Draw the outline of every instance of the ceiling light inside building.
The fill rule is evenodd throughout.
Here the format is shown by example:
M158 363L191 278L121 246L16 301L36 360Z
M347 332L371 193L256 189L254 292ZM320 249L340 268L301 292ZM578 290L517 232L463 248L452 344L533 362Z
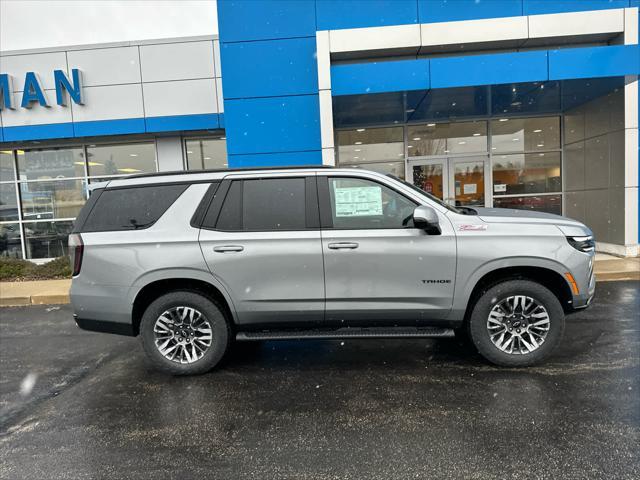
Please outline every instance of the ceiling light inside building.
M355 141L355 145L362 145L362 142L360 141L356 142Z
M429 127L433 127L437 124L434 123L430 123L426 125Z
M413 138L413 141L420 141L421 139L421 137L417 137Z
M139 154L132 153L128 155L131 157L137 157L138 155Z
M363 132L367 129L363 128L359 128L358 130L357 128L357 132Z
M537 144L537 147L544 147L544 144Z
M204 160L211 160L211 157L204 157Z
M473 136L476 137L482 135L479 133L474 133Z
M532 132L537 133L539 133L543 131L540 129L536 129Z
M505 122L509 120L507 118L503 118L498 120L501 122Z

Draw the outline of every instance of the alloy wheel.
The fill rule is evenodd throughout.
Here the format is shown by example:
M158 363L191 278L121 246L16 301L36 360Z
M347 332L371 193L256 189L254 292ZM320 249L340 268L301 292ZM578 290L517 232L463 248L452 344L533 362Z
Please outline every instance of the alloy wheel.
M154 339L156 347L161 354L170 361L182 364L189 364L195 362L203 357L212 344L212 324L200 311L192 307L184 306L176 306L163 312L157 319L154 325Z

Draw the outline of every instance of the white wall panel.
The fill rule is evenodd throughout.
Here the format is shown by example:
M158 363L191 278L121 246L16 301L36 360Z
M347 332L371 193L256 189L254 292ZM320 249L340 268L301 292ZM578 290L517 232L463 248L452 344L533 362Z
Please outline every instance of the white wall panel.
M330 90L321 90L319 93L320 121L321 127L321 144L322 148L334 148L334 143L333 118L332 111L332 95Z
M492 19L487 19L464 21L421 24L421 46L451 45L453 44L476 43L524 39L528 38L528 29L527 16Z
M139 84L131 84L129 85L119 85L92 87L86 87L84 90L85 105L77 105L72 103L74 121L78 122L83 121L88 121L112 119L117 119L140 118L144 116L142 94L142 86Z
M62 70L67 72L67 65L65 51L51 53L18 55L12 56L0 56L0 72L10 74L13 78L13 86L15 91L23 91L25 73L29 71L33 71L39 74L41 85L44 89L55 89L55 84L53 74L53 70Z
M182 147L182 138L179 136L173 136L171 137L158 137L156 140L156 155L159 171L173 171L184 170L183 154Z
M318 31L316 34L316 47L318 71L318 80L319 90L327 90L331 89L330 60L330 46L329 31Z
M201 41L199 42L173 43L140 46L140 50L143 82L164 81L203 78L214 78L214 57L212 41Z
M382 50L415 47L420 47L420 25L408 25L377 27L357 29L334 30L330 31L330 48L333 53L369 50Z
M144 96L145 112L147 117L174 115L199 114L206 113L217 113L216 85L214 79L192 80L148 83L144 83Z
M83 85L88 86L98 86L141 82L138 47L132 47L112 48L72 51L67 52L69 69L78 68L83 72Z
M216 88L216 95L217 99L218 113L223 113L224 111L224 102L223 89L222 82L221 78L217 78L216 80L215 78Z
M214 58L214 73L215 77L222 77L221 72L220 48L220 44L218 40L214 40L213 42Z
M624 9L611 9L609 10L604 10L538 15L529 16L529 38L543 38L547 37L598 34L617 32L624 32Z
M2 118L2 123L5 127L31 125L47 124L72 122L71 108L59 106L55 104L55 90L44 91L51 105L53 101L53 107L42 107L36 103L31 109L17 108L13 110L8 109L2 110L1 114ZM16 101L19 102L21 95L16 95Z

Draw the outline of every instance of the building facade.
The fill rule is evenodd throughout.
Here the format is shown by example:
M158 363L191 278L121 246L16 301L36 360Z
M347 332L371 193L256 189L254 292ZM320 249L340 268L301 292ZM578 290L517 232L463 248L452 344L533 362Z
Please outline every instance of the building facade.
M327 164L363 168L394 174L455 205L476 205L530 209L566 215L583 221L595 231L599 250L624 255L638 255L638 75L640 71L638 0L218 0L219 36L6 52L0 52L0 255L40 260L66 254L66 237L92 183L131 173L190 169Z

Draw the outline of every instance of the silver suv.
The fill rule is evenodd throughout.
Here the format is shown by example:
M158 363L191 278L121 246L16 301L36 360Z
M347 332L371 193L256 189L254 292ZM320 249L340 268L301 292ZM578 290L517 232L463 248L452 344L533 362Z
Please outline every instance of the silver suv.
M69 241L74 272L70 296L79 328L141 337L147 355L156 366L174 374L193 374L208 371L220 361L232 340L446 337L457 335L467 338L488 361L505 366L529 366L547 357L561 340L565 314L590 305L596 287L593 272L594 235L584 224L556 215L528 211L467 207L455 208L397 178L370 171L336 168L311 167L154 174L117 179L97 186L78 217Z

